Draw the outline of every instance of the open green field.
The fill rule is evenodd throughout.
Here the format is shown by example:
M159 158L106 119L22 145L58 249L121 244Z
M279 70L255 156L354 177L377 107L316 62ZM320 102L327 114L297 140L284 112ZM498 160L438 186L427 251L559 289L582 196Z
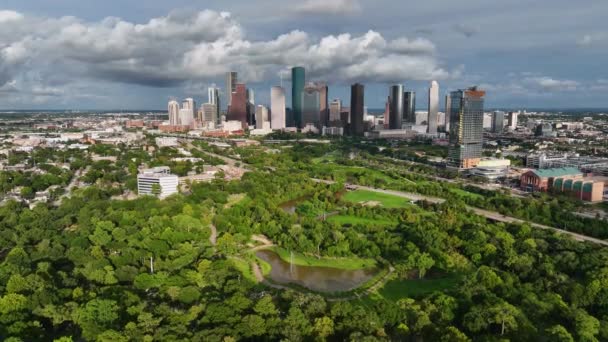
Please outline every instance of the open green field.
M347 192L342 198L343 200L355 203L358 203L372 201L379 202L383 207L388 208L400 208L409 206L410 204L409 200L404 198L388 194L379 193L371 191L363 190L357 190L355 191Z
M484 197L481 195L473 193L460 189L450 188L449 191L450 192L459 196L463 198L470 199L481 199Z
M321 258L317 258L313 256L308 256L297 253L293 253L293 263L302 266L325 267L349 270L354 270L375 267L377 262L373 259L366 259L354 257L348 258L329 258L325 257ZM291 262L291 253L284 249L278 247L274 247L270 249L278 254L285 262Z
M327 218L327 221L338 224L342 225L349 224L353 225L357 224L382 225L394 225L398 222L394 220L373 219L369 218L365 218L349 215L335 215Z
M378 291L377 295L387 300L394 301L408 297L413 298L425 295L437 291L444 291L456 287L463 276L459 274L449 274L439 278L415 279L395 279L388 282Z

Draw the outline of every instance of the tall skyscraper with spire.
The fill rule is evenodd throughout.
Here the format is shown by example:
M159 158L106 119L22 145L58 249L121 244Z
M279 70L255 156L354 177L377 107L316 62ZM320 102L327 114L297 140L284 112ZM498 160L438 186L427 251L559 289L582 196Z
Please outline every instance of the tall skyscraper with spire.
M305 83L305 71L304 67L293 67L291 71L292 71L292 108L294 123L297 128L302 128L303 102L303 95Z
M484 98L485 92L476 87L472 87L467 89L451 92L450 97L451 101L450 112L450 128L448 158L447 158L449 166L465 169L475 167L479 162L482 156L483 134Z
M437 82L433 80L431 83L428 93L428 116L427 120L428 126L427 132L430 134L437 134L437 121L439 102L439 86Z

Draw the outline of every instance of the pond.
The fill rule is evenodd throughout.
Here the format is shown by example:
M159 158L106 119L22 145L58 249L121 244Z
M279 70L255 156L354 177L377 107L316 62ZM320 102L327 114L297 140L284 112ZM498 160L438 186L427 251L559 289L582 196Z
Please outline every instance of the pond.
M279 204L279 208L280 208L284 211L291 214L295 213L296 207L301 203L311 198L312 197L308 195L306 196L298 197L298 198Z
M356 270L347 270L325 267L317 267L293 265L281 259L279 255L270 250L262 250L255 253L258 257L267 262L273 267L268 277L274 282L282 284L296 284L318 292L342 292L352 290L362 285L373 277L377 273L377 269L371 268Z

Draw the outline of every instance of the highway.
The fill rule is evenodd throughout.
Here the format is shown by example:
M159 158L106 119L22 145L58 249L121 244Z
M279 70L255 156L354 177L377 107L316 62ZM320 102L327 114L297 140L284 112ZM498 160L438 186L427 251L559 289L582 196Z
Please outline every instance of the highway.
M608 246L608 241L603 240L572 232L565 230L532 222L516 218L503 215L497 212L491 211L469 206L466 207L476 214L487 218L494 221L508 223L528 223L531 227L539 229L552 230L558 233L568 235L578 241L582 241L596 243L604 246ZM382 189L352 184L348 184L350 188L363 190L386 194L408 199L414 201L418 201L423 200L432 203L441 203L445 202L445 199L406 192ZM336 182L327 180L313 179L313 181L328 184L333 184Z

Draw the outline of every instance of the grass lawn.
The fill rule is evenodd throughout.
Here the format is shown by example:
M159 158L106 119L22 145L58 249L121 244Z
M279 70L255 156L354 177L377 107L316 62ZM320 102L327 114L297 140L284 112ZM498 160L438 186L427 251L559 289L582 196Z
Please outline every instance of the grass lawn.
M483 196L478 194L473 193L460 189L450 188L449 191L450 192L459 196L463 198L475 199L479 199L484 197Z
M341 225L350 224L352 225L357 224L382 225L394 225L398 222L396 221L377 219L363 218L355 216L347 215L335 215L327 218L327 221L334 223L337 223Z
M380 203L383 207L388 208L400 208L405 207L410 205L409 200L404 198L388 194L379 193L365 190L357 190L355 191L348 192L341 198L347 201L357 203L365 202L370 201L375 201Z
M441 291L455 287L463 276L459 274L449 274L439 278L421 279L397 279L391 280L385 284L386 285L377 292L377 297L383 298L387 300L394 301L407 297L412 298L422 296L437 291ZM371 299L375 299L373 295Z
M257 283L257 280L254 275L252 271L250 262L247 260L239 258L230 258L230 260L233 264L236 269L242 273L244 278L253 282L253 283Z
M229 208L243 200L246 196L246 194L242 193L240 194L232 194L228 196L228 200L226 204L225 203L224 208Z
M346 258L328 258L324 257L319 259L313 256L308 256L293 252L293 263L302 266L308 266L325 267L349 270L354 270L375 267L377 262L373 259L366 259L354 257ZM290 252L284 249L276 247L270 248L282 258L285 262L290 262L291 258Z

